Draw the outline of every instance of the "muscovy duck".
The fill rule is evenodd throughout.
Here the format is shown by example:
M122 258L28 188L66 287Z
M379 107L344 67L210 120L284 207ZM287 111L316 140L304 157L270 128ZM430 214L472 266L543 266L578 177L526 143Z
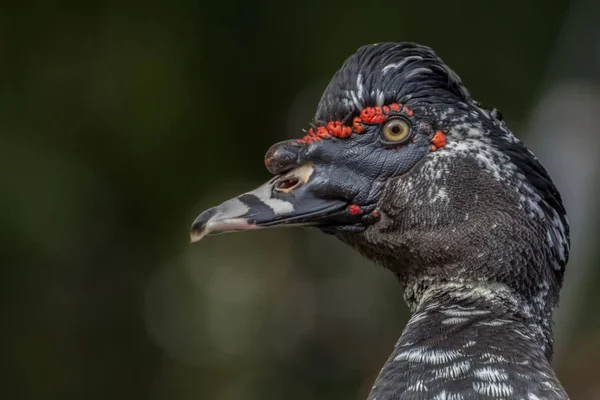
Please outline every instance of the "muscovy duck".
M472 97L459 78L430 48L412 43L382 43L362 47L343 64L325 90L318 105L313 127L302 138L273 144L264 158L267 169L275 176L259 188L229 200L198 215L191 228L192 242L212 233L283 226L313 226L344 241L368 258L395 273L403 287L405 299L413 314L372 388L370 400L409 399L568 399L552 368L552 312L557 303L569 251L569 226L560 195L541 163L509 130L497 110L485 110Z

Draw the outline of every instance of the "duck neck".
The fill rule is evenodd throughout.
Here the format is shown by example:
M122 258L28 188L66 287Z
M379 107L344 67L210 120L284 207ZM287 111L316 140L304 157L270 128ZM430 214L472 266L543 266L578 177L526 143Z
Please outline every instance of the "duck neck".
M485 283L447 284L430 287L423 292L412 316L387 362L378 376L369 399L373 400L431 398L442 399L479 398L473 394L478 394L483 398L563 399L568 398L550 366L551 342L551 333L547 332L549 324L532 314L528 307L522 306L509 289L502 285L492 285Z

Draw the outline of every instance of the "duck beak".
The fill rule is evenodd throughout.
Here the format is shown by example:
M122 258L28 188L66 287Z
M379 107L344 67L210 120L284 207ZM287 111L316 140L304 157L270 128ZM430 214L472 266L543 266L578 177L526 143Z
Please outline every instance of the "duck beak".
M233 198L203 212L192 223L190 236L192 242L197 242L206 235L237 231L258 229L281 226L316 226L325 225L333 220L339 220L340 215L344 216L347 202L339 199L333 199L323 195L327 187L328 170L326 166L316 167L309 163L275 177L256 189Z

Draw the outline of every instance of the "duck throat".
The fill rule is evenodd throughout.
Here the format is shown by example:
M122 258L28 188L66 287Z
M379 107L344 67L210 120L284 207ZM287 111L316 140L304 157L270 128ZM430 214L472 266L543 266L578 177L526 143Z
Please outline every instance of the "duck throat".
M373 400L400 399L452 399L483 398L566 399L567 396L552 370L546 349L551 347L545 327L522 307L506 287L493 287L485 283L462 284L450 284L435 286L426 290L388 360L379 374L369 398Z

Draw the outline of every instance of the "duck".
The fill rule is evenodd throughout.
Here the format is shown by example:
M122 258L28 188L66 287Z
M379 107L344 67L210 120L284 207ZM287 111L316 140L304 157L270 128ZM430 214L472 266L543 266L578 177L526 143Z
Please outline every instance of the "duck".
M303 136L274 144L265 154L264 164L273 177L261 186L200 213L191 226L191 242L197 242L208 234L280 227L312 227L345 242L363 256L390 271L399 282L412 315L369 392L368 400L569 399L552 366L553 345L552 315L559 298L570 247L569 224L559 191L536 156L510 131L498 110L485 108L474 100L458 75L430 48L413 42L368 44L346 59L326 87L317 106L314 120Z

